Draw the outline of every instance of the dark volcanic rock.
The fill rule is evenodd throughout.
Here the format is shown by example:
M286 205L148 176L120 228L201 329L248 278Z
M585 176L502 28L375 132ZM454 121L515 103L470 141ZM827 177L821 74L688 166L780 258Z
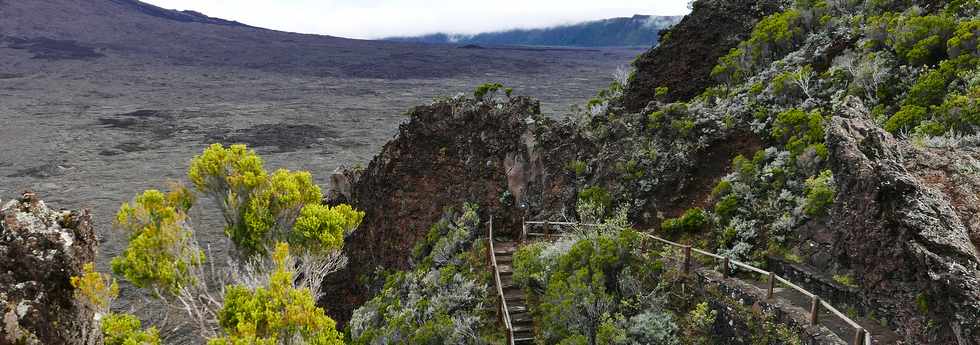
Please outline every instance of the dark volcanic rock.
M20 199L10 201L0 209L0 311L3 315L0 321L0 344L74 344L93 316L77 303L69 278L81 274L83 264L94 261L96 241L89 214L85 212L69 211L55 211L49 208L32 193L25 193Z
M512 229L519 226L521 211L515 205L502 205L502 197L511 185L514 194L520 194L523 189L523 174L513 173L529 166L526 139L529 119L540 118L538 102L524 97L515 97L508 102L499 104L461 100L443 101L414 108L410 113L411 121L400 126L398 136L386 145L361 174L348 172L343 177L335 175L331 202L350 202L367 213L358 231L349 238L345 250L351 259L348 268L330 277L326 291L327 310L341 323L345 323L354 308L365 301L369 292L360 282L378 267L403 269L409 265L408 258L415 241L425 236L430 225L438 220L446 207L456 206L463 202L477 203L480 207L481 218L495 217L495 228Z
M634 63L636 70L635 78L628 84L624 97L624 105L628 112L639 112L655 97L655 88L663 86L668 87L667 101L684 100L692 98L714 83L709 76L718 59L745 38L760 19L779 10L778 1L769 0L757 1L710 1L704 0L694 2L693 11L661 38L660 45L639 56Z
M28 51L33 54L35 59L56 60L68 60L89 59L103 57L104 55L98 52L92 47L86 46L72 40L59 40L42 37L30 38L6 37L0 36L0 42L5 42L8 48L15 49L23 49Z
M838 187L838 195L829 228L837 238L834 254L842 264L855 270L865 298L877 315L884 315L909 343L980 345L980 260L963 222L942 194L922 183L901 164L904 160L902 146L890 135L866 120L834 117L827 128L827 144L831 154L831 164Z

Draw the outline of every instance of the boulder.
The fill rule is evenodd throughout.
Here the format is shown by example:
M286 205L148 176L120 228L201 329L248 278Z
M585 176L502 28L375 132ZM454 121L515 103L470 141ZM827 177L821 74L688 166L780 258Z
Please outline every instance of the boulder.
M56 211L51 209L33 193L25 193L18 199L7 202L0 210L0 316L0 344L79 344L80 335L88 333L93 314L74 299L74 290L70 283L70 277L81 275L83 265L95 259L96 240L89 213L85 211Z

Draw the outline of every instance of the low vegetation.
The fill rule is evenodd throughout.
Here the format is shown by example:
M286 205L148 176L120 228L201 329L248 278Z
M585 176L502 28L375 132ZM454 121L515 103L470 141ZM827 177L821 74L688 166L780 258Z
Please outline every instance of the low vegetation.
M192 160L188 175L196 191L175 183L169 192L148 190L136 196L131 203L124 203L117 214L115 225L129 241L121 255L112 260L112 271L135 286L146 289L169 309L182 311L193 321L198 335L212 345L233 344L283 344L297 342L312 344L343 344L343 338L334 321L314 302L322 294L321 285L325 276L343 266L347 259L340 254L346 236L358 227L365 214L346 205L329 206L318 204L323 197L308 172L296 172L280 169L270 174L264 168L261 158L243 145L223 146L214 144ZM159 336L155 328L141 329L141 322L132 315L108 313L109 305L118 292L118 285L106 275L96 272L89 264L84 275L71 279L80 301L96 310L105 341L112 344L158 344ZM208 197L220 208L226 222L225 233L234 253L227 268L204 267L210 258L198 243L188 215L200 195Z
M483 232L476 205L466 204L459 210L447 210L443 218L429 229L427 236L416 244L412 254L413 266L411 270L386 272L383 276L384 284L374 297L354 312L349 327L352 344L393 344L400 343L423 344L492 344L501 342L500 334L496 327L493 311L496 301L490 292L489 277L485 262L486 243L477 239Z

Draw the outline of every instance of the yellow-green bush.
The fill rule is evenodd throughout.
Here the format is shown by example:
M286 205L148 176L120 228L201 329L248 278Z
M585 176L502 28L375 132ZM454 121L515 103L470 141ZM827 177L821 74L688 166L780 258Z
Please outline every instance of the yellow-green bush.
M164 292L175 292L179 287L192 282L189 270L194 266L200 265L205 261L204 253L194 245L193 234L189 227L186 211L193 203L190 193L182 187L177 187L174 191L167 193L151 189L137 196L132 203L124 203L117 214L115 226L128 236L128 244L120 256L113 258L111 264L113 272L121 275L136 286Z
M806 198L804 206L804 210L807 215L814 216L824 215L828 206L832 204L836 195L836 188L833 183L833 176L831 170L824 170L817 176L812 177L806 180L805 184L806 188Z
M93 263L86 263L83 267L83 276L74 276L70 278L70 283L75 290L75 297L83 301L95 309L108 309L111 301L117 297L119 292L119 287L116 281L107 275L97 272Z
M293 223L307 205L317 205L322 198L321 189L314 183L310 173L304 171L294 172L280 168L270 175L265 169L261 158L252 150L243 145L233 145L227 148L219 144L214 144L192 160L188 176L198 190L214 199L223 212L226 222L225 232L244 254L249 255L266 253L266 248L277 242L301 238L291 235Z
M101 330L103 334L105 345L159 345L160 341L158 332L155 327L143 330L139 319L132 315L128 314L118 314L115 313L104 316L101 320Z
M238 285L231 286L226 289L223 306L218 313L219 324L224 332L223 336L209 340L209 345L278 344L287 341L299 340L307 344L326 345L343 344L342 335L337 331L335 322L325 314L324 310L316 306L312 292L308 289L294 287L295 274L289 264L289 245L284 243L278 243L272 256L277 269L269 276L268 285L254 288Z
M343 245L344 237L359 226L364 217L364 212L355 210L349 205L343 204L332 207L318 204L307 204L302 210L294 225L294 235L295 239L291 242L302 246L308 250L316 252L328 252L341 249Z
M694 232L703 229L709 222L706 212L700 208L693 208L685 211L681 217L664 220L661 224L661 230L667 233L671 233Z

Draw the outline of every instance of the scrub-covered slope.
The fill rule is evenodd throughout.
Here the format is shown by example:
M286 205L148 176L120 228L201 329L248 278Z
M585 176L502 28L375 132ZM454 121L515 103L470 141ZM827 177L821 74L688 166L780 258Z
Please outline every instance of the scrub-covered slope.
M516 173L426 179L427 185L444 185L464 190L475 185L495 185L526 206L527 218L577 218L574 201L582 196L615 207L627 207L630 221L659 234L762 266L779 261L794 270L813 272L815 281L833 290L834 303L895 330L907 344L980 344L980 271L976 198L980 177L978 97L980 93L977 1L933 2L885 1L869 2L825 1L780 2L762 6L755 2L697 1L694 12L635 64L635 74L614 83L563 124L527 119L524 134L508 136L535 145L519 149L529 168ZM401 174L369 168L353 189L368 181L387 181L372 192L403 204L423 205L447 203L430 194L401 199L396 191L407 185ZM474 152L469 148L486 146L493 133L481 131L446 152ZM412 147L378 159L393 161L421 158ZM386 233L371 242L420 238L422 233ZM418 119L408 126L432 129L445 118ZM757 23L744 29L729 27L734 16ZM384 213L386 203L356 203L362 208ZM705 35L695 35L684 23L704 23ZM507 209L495 199L480 210ZM688 75L660 73L690 67ZM482 162L487 157L478 154L461 161ZM691 46L712 47L686 56ZM431 107L447 107L453 103L438 102ZM467 126L445 128L452 134Z

